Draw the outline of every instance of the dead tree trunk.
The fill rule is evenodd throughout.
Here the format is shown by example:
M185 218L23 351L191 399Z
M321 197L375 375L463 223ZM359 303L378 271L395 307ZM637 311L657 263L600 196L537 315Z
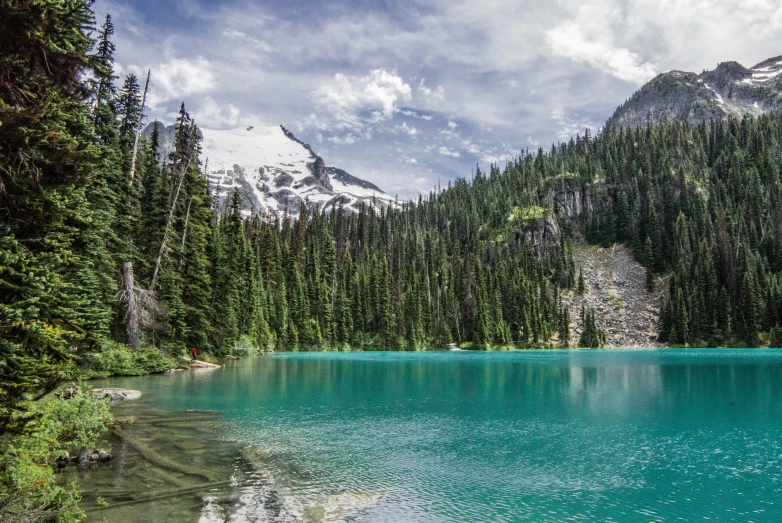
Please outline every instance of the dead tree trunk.
M159 252L149 287L150 291L154 291L159 273L161 262L167 247L166 247L172 225L179 194L193 155L193 151L189 151L187 159L183 164L181 171L179 174L179 179L176 190L172 196L170 204L169 212ZM188 144L190 144L195 131L195 121L191 122L188 134Z
M134 290L134 282L132 262L125 262L122 267L123 279L123 292L127 308L126 312L127 334L129 347L133 350L139 349L140 344L139 319L138 305Z
M150 81L150 71L148 71L143 95L142 99L138 125L136 131L132 155L130 175L131 181L133 181L135 177L135 169L137 154L139 138L142 128L143 113Z

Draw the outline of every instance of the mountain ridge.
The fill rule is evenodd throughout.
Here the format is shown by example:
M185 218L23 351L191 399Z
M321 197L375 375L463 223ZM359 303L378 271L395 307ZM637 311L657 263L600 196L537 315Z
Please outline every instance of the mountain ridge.
M297 214L305 201L310 209L327 211L341 206L349 212L357 212L362 205L378 208L394 204L392 198L375 184L359 178L337 167L328 167L323 159L315 153L311 146L298 139L294 134L283 126L250 125L245 127L225 130L199 128L202 145L201 156L210 187L217 202L217 209L224 212L234 190L239 190L242 202L243 214L277 215L282 214ZM176 126L153 122L146 127L144 134L149 137L157 124L163 158L167 156L173 146Z
M638 89L630 98L618 107L606 123L606 127L634 127L646 125L649 120L658 123L665 121L686 121L692 125L718 118L748 114L756 116L782 107L782 55L764 60L749 69L735 61L720 62L714 70L704 70L701 74L677 70L661 73Z

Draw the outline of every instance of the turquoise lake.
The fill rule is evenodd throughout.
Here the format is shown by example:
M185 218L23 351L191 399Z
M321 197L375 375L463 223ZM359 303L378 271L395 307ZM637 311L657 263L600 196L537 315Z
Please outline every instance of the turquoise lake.
M87 507L99 492L108 497L109 508L88 511L92 521L465 521L605 521L628 522L679 521L782 521L782 350L647 350L393 353L280 353L227 362L225 369L103 380L93 386L121 386L143 391L140 402L117 406L116 414L142 416L130 429L145 441L171 440L172 459L225 471L226 481L215 485L185 479L181 495L166 497L166 490L143 479L149 468L136 463L134 481L124 469L134 460L127 445L114 441L112 465L82 474ZM121 492L148 488L160 493L158 500L122 502ZM144 429L143 414L154 412L168 432ZM202 411L217 411L219 422L194 425Z

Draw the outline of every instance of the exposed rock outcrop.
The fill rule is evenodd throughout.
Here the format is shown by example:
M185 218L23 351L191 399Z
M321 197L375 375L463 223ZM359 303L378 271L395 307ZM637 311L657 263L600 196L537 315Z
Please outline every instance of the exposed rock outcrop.
M583 297L575 293L563 296L563 303L567 303L570 308L571 318L571 346L576 346L583 328L579 320L581 306L595 310L598 327L604 329L609 347L640 348L659 347L664 346L656 339L660 308L660 295L667 285L664 280L657 280L656 291L649 293L645 287L645 268L633 258L631 250L623 246L617 245L612 248L591 247L578 249L576 253L577 263L583 270L588 291Z
M581 216L591 217L594 206L592 195L592 190L588 187L583 187L579 180L574 178L560 178L548 180L546 185L538 192L542 207L553 210L554 214L560 217L569 218Z
M92 396L99 398L108 398L112 400L135 400L141 398L141 392L135 390L116 388L97 388L89 391Z
M334 191L330 181L325 163L321 157L317 156L314 162L308 165L309 168L314 178L323 189L329 191Z
M516 243L522 245L527 245L531 247L535 250L538 257L544 257L556 253L559 246L559 238L560 230L556 220L553 216L548 215L532 223L523 226L516 236Z

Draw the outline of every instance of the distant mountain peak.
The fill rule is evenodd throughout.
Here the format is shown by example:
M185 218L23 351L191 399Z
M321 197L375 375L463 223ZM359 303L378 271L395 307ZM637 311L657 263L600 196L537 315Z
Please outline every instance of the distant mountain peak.
M633 94L631 98L619 107L607 122L607 126L633 127L646 125L648 117L655 123L665 119L671 121L686 121L692 124L732 115L739 116L746 114L758 115L782 107L782 55L764 61L749 69L735 61L721 62L712 70L705 70L699 75L692 72L672 71L658 75Z
M298 213L301 204L306 201L309 207L318 210L327 210L341 206L348 211L357 211L362 204L379 208L394 204L392 198L375 185L351 175L341 169L326 166L324 160L313 151L309 144L305 144L283 126L249 125L245 127L226 130L200 129L203 137L201 156L205 163L211 190L218 201L218 209L225 210L235 189L241 194L244 212L269 215ZM159 131L165 152L170 150L176 126L161 127ZM154 123L147 127L145 134L150 135Z

